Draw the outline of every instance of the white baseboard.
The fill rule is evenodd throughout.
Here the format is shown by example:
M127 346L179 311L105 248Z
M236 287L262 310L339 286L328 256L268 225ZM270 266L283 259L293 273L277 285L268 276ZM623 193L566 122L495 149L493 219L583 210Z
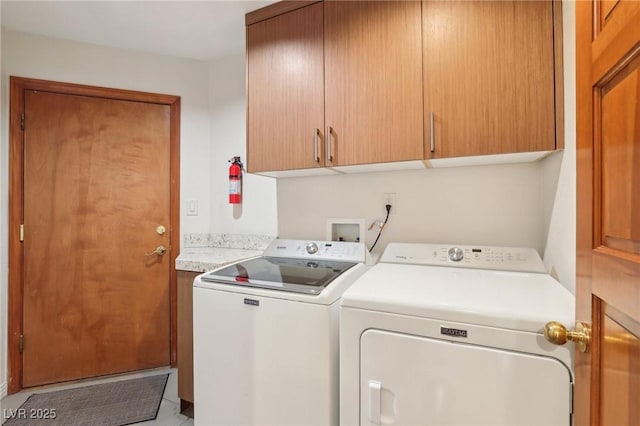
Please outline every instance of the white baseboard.
M7 396L7 382L4 382L0 384L0 399L5 398L3 397Z

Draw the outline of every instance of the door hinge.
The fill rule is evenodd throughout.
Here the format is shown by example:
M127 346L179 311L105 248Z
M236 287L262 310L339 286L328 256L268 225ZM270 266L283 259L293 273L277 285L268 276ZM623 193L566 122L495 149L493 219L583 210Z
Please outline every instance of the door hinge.
M20 124L21 130L25 130L25 115L26 114L22 113L20 119Z
M22 353L23 353L24 349L24 335L21 334L19 338L19 352Z
M22 224L20 225L19 236L20 242L23 242L24 240L24 224Z

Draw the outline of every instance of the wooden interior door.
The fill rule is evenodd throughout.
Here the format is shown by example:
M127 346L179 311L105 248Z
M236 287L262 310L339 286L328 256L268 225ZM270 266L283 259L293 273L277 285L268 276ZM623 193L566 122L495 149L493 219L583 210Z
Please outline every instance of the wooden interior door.
M170 255L153 251L162 245L169 251L170 191L170 107L166 105L41 91L25 90L24 95L24 274L23 299L23 387L170 365Z
M640 425L640 134L640 1L603 1L599 2L576 2L577 48L577 143L578 192L577 217L578 221L576 319L592 323L592 344L588 353L577 353L576 362L575 425Z

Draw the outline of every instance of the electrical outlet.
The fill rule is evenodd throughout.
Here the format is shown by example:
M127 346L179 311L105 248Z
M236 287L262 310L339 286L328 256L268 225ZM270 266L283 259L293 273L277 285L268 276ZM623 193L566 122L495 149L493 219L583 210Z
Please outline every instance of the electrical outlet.
M383 206L382 204L384 214L386 215L386 205L389 204L392 206L390 214L398 213L397 212L396 193L383 193Z

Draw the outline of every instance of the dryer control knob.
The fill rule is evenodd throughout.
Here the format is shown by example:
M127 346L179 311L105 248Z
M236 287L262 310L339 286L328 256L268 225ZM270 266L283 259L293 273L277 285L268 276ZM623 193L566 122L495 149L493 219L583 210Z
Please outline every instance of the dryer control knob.
M312 242L306 245L306 250L308 254L314 254L318 252L318 247L316 243Z
M449 249L448 254L448 258L452 261L457 262L461 261L464 258L464 254L463 250L458 247L453 247Z

